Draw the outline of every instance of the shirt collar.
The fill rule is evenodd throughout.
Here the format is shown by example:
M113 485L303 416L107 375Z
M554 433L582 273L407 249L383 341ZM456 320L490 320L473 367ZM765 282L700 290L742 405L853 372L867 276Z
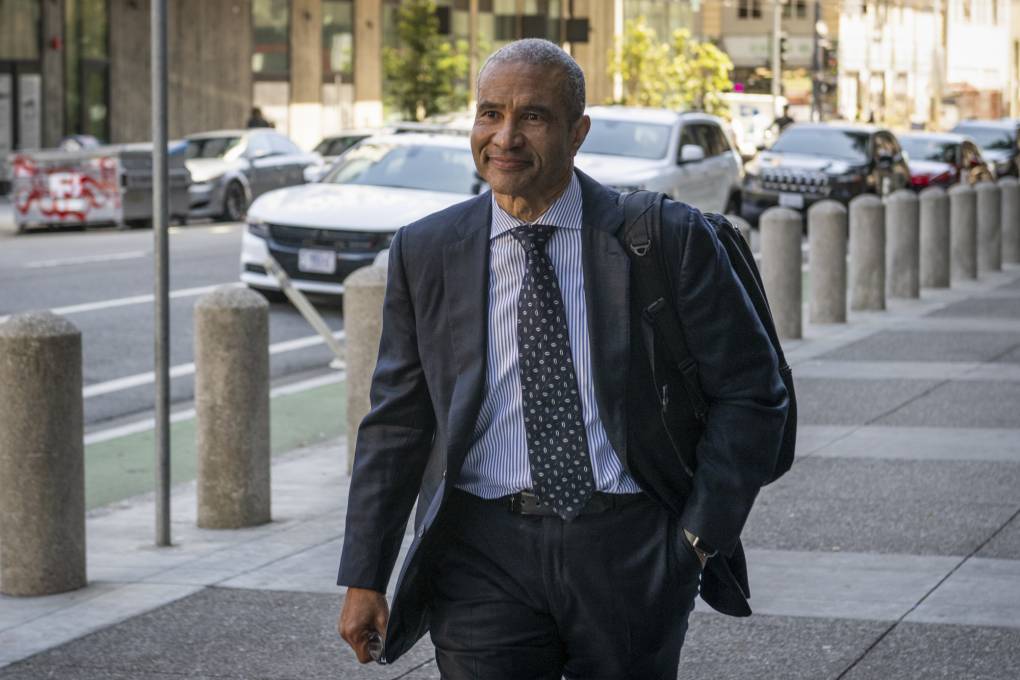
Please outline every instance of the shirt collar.
M576 174L572 172L570 182L567 188L553 203L544 214L530 223L550 225L554 227L580 230L582 226L582 196L580 184ZM492 194L492 213L490 235L490 240L498 237L516 227L529 223L512 216L501 208Z

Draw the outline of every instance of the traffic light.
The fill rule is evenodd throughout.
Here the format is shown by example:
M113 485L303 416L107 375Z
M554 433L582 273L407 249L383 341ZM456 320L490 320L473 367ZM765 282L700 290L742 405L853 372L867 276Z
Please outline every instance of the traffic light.
M780 62L784 63L787 61L789 45L787 36L785 34L781 34L779 40L779 48Z

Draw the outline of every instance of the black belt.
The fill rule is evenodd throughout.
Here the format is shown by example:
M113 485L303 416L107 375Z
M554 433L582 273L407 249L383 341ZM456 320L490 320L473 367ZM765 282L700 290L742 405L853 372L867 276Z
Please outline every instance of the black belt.
M555 510L550 506L543 504L537 495L529 491L521 491L514 494L486 501L506 508L513 514L536 516L557 516ZM579 514L583 515L600 513L608 511L618 510L633 504L648 497L643 493L613 494L595 491Z

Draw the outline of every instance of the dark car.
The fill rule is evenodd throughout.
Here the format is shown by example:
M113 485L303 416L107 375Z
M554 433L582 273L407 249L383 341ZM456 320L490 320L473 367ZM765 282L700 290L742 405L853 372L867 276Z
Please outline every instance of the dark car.
M845 124L800 123L787 127L771 148L761 152L746 165L742 196L742 215L754 223L766 209L777 205L801 210L822 199L834 199L845 204L860 194L873 193L882 196L910 185L910 172L898 142L891 132L874 126Z
M984 159L991 167L996 177L1011 176L1016 177L1020 176L1020 122L1014 119L1003 120L969 120L957 124L952 131L972 138L980 148Z
M189 191L189 216L221 218L230 221L238 221L244 218L247 207L256 197L273 189L305 183L304 168L318 160L318 156L302 150L286 136L272 129L255 128L239 130L225 130L191 135L186 138L188 146L186 164L192 179Z
M980 181L990 181L994 179L993 171L982 157L980 149L974 141L963 135L952 133L900 133L898 139L907 158L911 173L911 184L917 190L930 186L938 186L947 187L958 182L973 184Z

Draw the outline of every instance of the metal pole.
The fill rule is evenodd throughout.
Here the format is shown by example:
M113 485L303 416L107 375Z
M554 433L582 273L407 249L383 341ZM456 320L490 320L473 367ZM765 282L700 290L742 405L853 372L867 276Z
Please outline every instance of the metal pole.
M151 85L153 156L152 160L153 182L153 217L155 273L155 396L156 546L171 546L170 523L170 449L169 410L170 403L169 354L169 299L168 216L169 210L167 149L168 145L167 94L167 0L151 0Z
M772 60L772 79L771 92L773 100L773 113L774 117L778 117L780 113L779 98L782 94L781 89L782 68L781 63L781 53L780 46L782 26L781 22L782 16L782 0L774 0L773 5Z

